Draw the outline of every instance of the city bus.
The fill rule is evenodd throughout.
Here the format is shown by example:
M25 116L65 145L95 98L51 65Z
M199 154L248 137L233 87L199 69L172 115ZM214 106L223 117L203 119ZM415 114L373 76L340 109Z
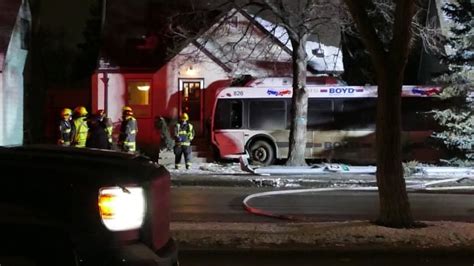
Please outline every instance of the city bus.
M216 99L211 116L211 134L212 142L221 158L232 159L248 153L253 164L270 165L277 159L287 159L289 147L290 117L292 90L291 86L268 86L232 87L223 88L216 93ZM318 159L330 162L340 162L356 164L375 164L375 126L377 86L348 86L332 85L308 86L308 111L305 155L307 159ZM429 112L442 102L437 96L442 88L432 86L402 86L402 148L404 160L417 160L421 162L435 162L440 155L426 143L436 126L436 124Z

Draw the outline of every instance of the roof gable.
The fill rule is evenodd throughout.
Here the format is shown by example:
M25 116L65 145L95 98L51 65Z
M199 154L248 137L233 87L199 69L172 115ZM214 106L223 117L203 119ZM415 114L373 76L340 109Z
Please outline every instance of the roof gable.
M0 3L0 63L0 72L2 71L5 57L9 42L10 42L12 32L19 12L20 7L22 0L2 0Z
M275 69L280 69L283 74L291 73L292 48L286 30L282 27L257 16L252 15L244 10L233 8L224 15L213 25L199 37L197 38L195 43L201 45L201 49L203 49L214 56L220 63L226 65L238 74L257 74L257 76L262 76L266 70L270 70L275 75ZM342 52L339 46L324 45L320 40L314 41L312 40L307 42L306 51L309 56L308 63L308 70L317 73L335 73L343 71ZM338 40L331 40L332 43L339 43ZM339 36L339 34L330 34L333 35ZM251 72L260 72L260 74Z
M158 69L178 55L183 57L183 53L190 44L196 46L199 52L205 55L231 75L248 74L258 76L279 75L277 74L288 75L291 71L292 60L291 47L286 37L286 31L282 34L283 28L248 13L244 10L234 8L226 12L210 14L214 22L210 27L203 26L209 24L204 23L193 30L185 30L196 37L183 37L179 42L168 41L163 34L157 33L161 29L153 29L143 36L144 26L134 23L127 23L128 19L122 17L126 9L128 16L136 19L137 12L145 7L129 9L122 7L118 10L109 9L104 34L106 41L103 47L99 64L99 68L139 68ZM312 68L323 72L328 69L327 65L318 69L319 65L314 60L308 62L309 70ZM310 56L315 49L314 42L308 42L308 52ZM154 27L170 27L162 23ZM322 58L325 63L335 61ZM168 38L176 39L178 33ZM193 27L197 27L188 21L185 22ZM126 28L120 27L126 23Z
M243 10L232 9L221 18L195 41L204 49L215 56L220 61L227 66L232 69L234 74L248 74L259 75L266 71L270 73L274 73L276 69L281 69L282 64L288 65L284 69L289 70L288 66L291 62L291 51L257 22L247 13Z

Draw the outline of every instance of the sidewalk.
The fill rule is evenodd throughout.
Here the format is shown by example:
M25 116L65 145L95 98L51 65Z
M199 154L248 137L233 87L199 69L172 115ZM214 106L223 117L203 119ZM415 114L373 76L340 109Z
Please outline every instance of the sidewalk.
M426 222L427 227L415 229L394 229L374 225L366 221L350 221L346 222L312 223L181 223L172 223L171 227L174 239L178 242L179 248L185 250L268 250L338 252L378 252L401 253L430 253L439 255L450 252L469 255L474 257L474 223L447 222L443 221L435 222Z
M358 174L336 173L338 172L309 175L308 174L296 175L278 175L264 176L249 173L241 170L239 163L227 163L223 164L211 163L194 164L190 170L182 169L178 170L174 169L174 164L169 164L165 165L171 174L172 180L172 184L178 186L231 186L254 187L296 188L300 188L309 187L313 188L334 187L361 187L376 186L376 179L375 174ZM416 185L434 181L443 180L454 177L447 175L433 175L429 176L417 174L405 177L407 185ZM472 177L461 182L450 182L438 184L437 186L472 186L474 189L474 177Z

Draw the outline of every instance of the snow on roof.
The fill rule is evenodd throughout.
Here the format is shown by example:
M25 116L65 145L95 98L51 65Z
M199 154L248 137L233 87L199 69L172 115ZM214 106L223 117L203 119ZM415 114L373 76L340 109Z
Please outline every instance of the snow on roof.
M257 78L251 80L245 84L246 87L277 86L291 86L293 81L292 77L265 77L263 78ZM320 75L322 76L307 77L307 84L310 85L347 85L345 82L334 77L324 75Z
M308 41L306 47L306 51L309 57L308 59L308 63L310 66L318 71L325 72L343 72L344 68L342 58L342 52L340 47L328 46L320 42ZM292 50L292 46L285 28L281 26L279 26L260 17L255 16L254 19L260 24L268 31L272 34L277 38L291 50Z

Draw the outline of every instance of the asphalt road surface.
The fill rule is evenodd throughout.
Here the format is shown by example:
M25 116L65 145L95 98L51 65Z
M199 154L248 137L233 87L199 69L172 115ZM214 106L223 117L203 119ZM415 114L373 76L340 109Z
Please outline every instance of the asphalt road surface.
M249 202L253 206L276 214L291 215L297 220L312 221L342 221L354 219L359 220L374 220L378 213L378 197L377 192L323 192L319 193L306 193L293 195L273 196L253 199ZM263 191L257 188L227 187L201 187L192 186L188 187L172 187L172 221L215 222L278 222L282 219L253 215L244 210L242 202L247 195ZM447 193L408 193L414 218L420 220L442 220L474 222L474 193L453 194Z
M296 266L325 266L329 265L334 266L397 266L401 265L408 266L472 266L474 262L474 255L442 255L444 254L428 255L425 254L421 256L416 254L409 255L403 254L360 254L356 255L346 254L322 254L307 252L251 252L238 252L194 251L180 251L180 266L260 266L281 266L285 265Z

